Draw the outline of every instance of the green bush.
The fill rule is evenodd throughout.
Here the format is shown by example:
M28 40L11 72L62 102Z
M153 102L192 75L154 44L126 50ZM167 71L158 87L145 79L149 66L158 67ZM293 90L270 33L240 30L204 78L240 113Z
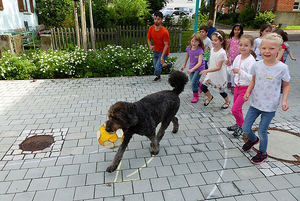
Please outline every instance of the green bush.
M257 13L259 14L255 17L255 21L254 24L255 28L259 28L264 24L271 24L274 20L276 16L273 12L269 11L265 11L264 13Z
M11 80L18 79L44 79L48 78L52 79L57 78L71 78L94 77L108 77L127 76L148 75L152 75L154 71L153 64L152 53L147 46L141 46L135 45L130 48L123 48L119 46L112 46L110 45L102 50L83 52L85 51L76 47L74 51L54 51L50 50L46 52L41 50L31 50L25 51L25 54L18 56L7 51L0 55L0 79L7 79ZM175 63L177 57L168 57L165 63ZM163 73L167 73L166 69Z
M249 26L254 24L254 20L256 15L256 10L255 10L251 8L245 8L245 9L241 11L239 16L238 18L238 22L242 24L243 24L244 27L249 27Z

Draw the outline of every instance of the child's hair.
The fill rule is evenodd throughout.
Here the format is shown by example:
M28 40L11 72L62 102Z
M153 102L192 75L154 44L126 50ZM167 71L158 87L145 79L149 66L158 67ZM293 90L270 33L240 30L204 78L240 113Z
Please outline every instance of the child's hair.
M252 47L254 44L254 40L253 36L252 36L248 34L245 34L241 36L240 39L245 38L249 40Z
M208 20L206 25L207 25L208 28L211 28L213 25L213 21L212 20Z
M266 29L268 29L272 30L272 29L271 25L267 24L265 24L261 26L260 31L260 36L262 36L262 32Z
M282 38L284 42L288 41L288 38L287 33L282 30L282 29L279 28L277 29L272 33L276 33L279 34Z
M283 45L283 40L281 36L279 34L275 33L269 33L262 37L262 39L260 47L261 49L261 46L265 40L270 40L274 41L275 44L279 47L281 47L282 43Z
M203 51L204 49L204 45L201 35L198 33L194 33L190 38L189 44L194 37L195 39L195 40L199 41L199 45L202 49Z
M215 31L215 32L211 34L211 38L214 34L222 43L221 45L224 50L226 49L226 36L224 32L220 30L219 30Z
M199 31L201 30L205 30L203 31L208 32L209 28L206 26L200 26Z
M159 11L155 11L154 14L154 16L159 17L163 19L163 13Z
M242 35L240 38L240 42L242 38L243 39L244 38L249 40L252 47L254 44L254 40L253 36L246 34ZM257 57L254 51L251 49L250 51L250 55L251 53L253 57L256 58Z
M238 38L240 38L243 34L243 28L242 24L238 23L234 25L231 32L229 36L229 38L232 38L234 35L234 30L237 26L238 27L240 28L240 32Z

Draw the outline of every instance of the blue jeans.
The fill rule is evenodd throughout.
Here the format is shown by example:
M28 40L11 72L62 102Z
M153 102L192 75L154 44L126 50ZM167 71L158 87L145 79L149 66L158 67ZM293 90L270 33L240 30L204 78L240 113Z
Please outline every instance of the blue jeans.
M162 52L153 51L153 64L155 69L154 74L157 75L161 73L162 72L162 68L161 59L160 60L162 53ZM163 60L164 58L164 62L167 59L168 55L164 55Z
M194 93L198 92L200 83L199 81L201 77L201 75L199 75L200 71L199 70L195 70L197 71L190 73L190 83L192 90Z
M275 115L276 111L272 112L267 112L261 111L251 106L250 106L245 118L242 128L242 129L251 141L256 141L257 139L256 135L255 134L252 129L252 126L255 121L260 114L261 116L261 120L259 124L258 133L260 140L259 151L266 153L267 151L268 140L268 136L267 131L271 122Z

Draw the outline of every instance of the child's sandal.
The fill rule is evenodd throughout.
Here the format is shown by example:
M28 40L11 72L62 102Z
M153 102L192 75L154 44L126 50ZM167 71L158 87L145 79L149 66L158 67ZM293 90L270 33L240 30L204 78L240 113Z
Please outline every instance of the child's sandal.
M204 106L210 105L208 104L212 101L213 97L213 95L211 99L209 99L207 98L204 103Z
M223 109L227 109L229 107L230 103L231 102L227 103L224 103L221 108Z

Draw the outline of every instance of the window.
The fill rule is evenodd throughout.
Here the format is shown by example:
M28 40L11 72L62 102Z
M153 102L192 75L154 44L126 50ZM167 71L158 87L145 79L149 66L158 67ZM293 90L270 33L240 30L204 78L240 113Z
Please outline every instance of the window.
M257 11L260 11L261 7L261 0L258 0L257 7Z
M3 10L4 9L2 0L0 0L0 10Z
M33 14L34 12L33 0L18 0L19 11L22 12L28 12L28 6L27 1L29 1L30 9L30 10Z
M300 2L295 1L294 4L294 8L292 9L296 10L300 9Z

